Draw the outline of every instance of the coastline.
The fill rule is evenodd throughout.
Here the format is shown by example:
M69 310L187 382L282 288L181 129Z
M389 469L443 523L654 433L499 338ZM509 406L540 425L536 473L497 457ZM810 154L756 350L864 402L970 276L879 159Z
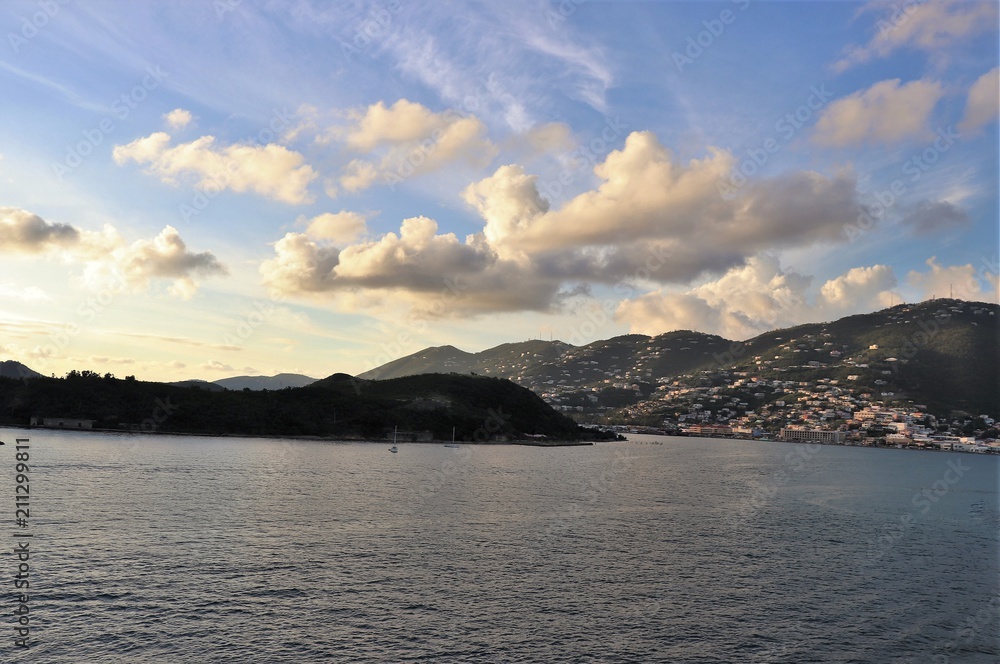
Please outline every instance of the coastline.
M186 432L160 430L152 431L133 431L118 429L49 427L37 425L20 426L9 424L0 424L0 429L14 429L24 431L44 431L104 434L115 434L125 436L174 436L216 438L247 438L281 440L295 440L338 443L392 443L392 439L324 436L247 434ZM527 447L566 447L591 446L598 442L622 442L620 441L564 441L554 440L542 442L536 439L514 439L505 441L453 441L459 445L517 445ZM432 440L430 441L407 441L395 444L418 445L435 445L452 444L451 440Z

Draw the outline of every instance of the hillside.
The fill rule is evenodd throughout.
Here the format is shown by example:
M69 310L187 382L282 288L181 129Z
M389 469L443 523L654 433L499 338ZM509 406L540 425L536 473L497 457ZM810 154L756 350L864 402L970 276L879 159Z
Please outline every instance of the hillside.
M245 389L256 390L276 390L291 387L302 387L314 383L317 379L305 375L292 373L280 373L273 376L238 376L220 379L212 382L216 385L229 390L241 390Z
M427 373L490 373L497 374L507 368L520 367L530 362L553 360L558 358L573 347L562 342L530 341L503 344L478 353L469 353L450 346L431 347L388 363L359 375L361 379L378 380Z
M6 378L19 379L43 377L43 375L16 361L2 361L0 364L0 377Z
M93 419L96 428L194 433L357 438L377 438L396 427L403 431L430 431L437 440L451 440L453 429L458 440L520 439L528 435L544 436L550 440L576 440L593 435L550 407L533 392L502 379L461 375L427 375L380 381L360 381L340 373L305 387L270 391L211 391L201 388L115 378L86 371L58 379L41 377L28 381L0 377L0 423L24 427L33 416Z
M829 380L876 403L925 405L929 411L946 415L953 411L1000 415L1000 359L998 349L997 305L942 299L917 304L904 304L873 313L768 332L744 342L734 342L718 336L689 331L675 331L656 336L625 335L576 347L560 342L535 341L504 345L477 353L467 353L449 346L427 349L374 369L363 376L402 375L440 371L467 371L508 378L536 392L557 408L589 418L636 405L645 411L656 410L649 402L662 400L662 386L673 379L698 375L707 380L721 372L739 372L753 376L809 384Z

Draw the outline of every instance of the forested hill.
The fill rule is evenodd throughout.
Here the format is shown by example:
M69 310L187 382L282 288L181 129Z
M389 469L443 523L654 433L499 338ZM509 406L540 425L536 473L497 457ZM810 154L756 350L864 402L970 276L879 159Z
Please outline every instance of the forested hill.
M216 434L377 438L394 429L416 432L430 431L437 440L451 440L453 429L457 440L519 439L528 436L545 436L547 440L577 440L594 436L554 410L535 394L505 379L453 374L422 375L382 381L363 381L344 374L336 374L305 387L268 391L210 391L205 389L110 377L87 371L71 373L65 378L38 377L29 379L0 378L0 424L26 426L32 416L92 419L96 428Z

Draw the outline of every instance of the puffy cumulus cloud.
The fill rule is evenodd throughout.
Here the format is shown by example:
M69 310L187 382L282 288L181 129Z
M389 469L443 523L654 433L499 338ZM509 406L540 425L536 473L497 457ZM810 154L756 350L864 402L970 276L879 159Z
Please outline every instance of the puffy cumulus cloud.
M30 212L14 208L0 208L0 252L17 253L49 253L68 261L84 264L84 283L101 288L111 279L122 281L133 290L145 290L155 278L171 280L170 292L177 297L190 298L197 289L196 277L227 274L226 270L211 252L191 253L177 230L168 225L153 240L139 240L129 245L113 226L107 225L99 232L86 231L67 224L53 224Z
M520 165L506 165L501 167L492 175L480 181L469 185L462 193L463 199L478 210L487 223L484 230L484 236L495 246L503 252L508 239L525 233L533 219L549 210L549 204L537 190L537 176L526 174Z
M379 172L375 164L359 159L355 159L348 163L345 167L339 181L340 186L346 191L350 193L355 193L366 189L376 182L379 176ZM327 191L328 195L334 197L338 194L335 186Z
M924 201L906 210L900 223L914 235L925 235L952 228L969 225L970 219L966 212L952 203L945 201Z
M964 132L974 132L996 119L1000 113L1000 67L996 67L983 75L973 84L969 91L963 119L959 125L959 129Z
M333 296L348 309L368 309L391 305L398 314L401 307L409 306L412 311L432 316L485 313L499 311L550 310L558 300L560 280L542 275L531 263L500 259L481 236L468 236L463 243L452 233L438 234L436 222L423 216L404 220L398 233L388 233L377 240L355 244L338 250L299 233L288 233L274 245L275 257L261 264L262 283L274 294L284 296L320 295Z
M823 284L820 290L820 302L821 308L832 310L866 311L879 307L889 306L894 288L897 286L897 279L892 268L885 265L853 268L843 275L830 280Z
M352 114L353 124L344 131L346 145L356 152L369 152L379 145L388 144L404 144L423 139L431 135L433 131L441 129L445 122L442 116L434 113L421 104L404 99L400 99L389 108L381 101L368 107L365 111Z
M370 186L377 180L393 186L411 177L423 175L443 170L456 163L463 163L474 168L485 168L499 151L486 136L486 127L476 118L462 118L449 123L443 130L436 130L433 135L412 144L395 146L374 162L357 160L351 162L339 182L346 191L355 192Z
M943 266L938 263L936 257L932 256L926 262L929 268L928 272L911 271L907 276L908 283L920 293L922 299L948 297L952 295L956 298L969 300L995 302L999 299L997 266L984 259L979 267L972 264L948 266Z
M773 292L790 301L800 285L795 274L772 274L765 279L760 264L746 261L764 250L844 242L844 225L858 218L860 212L853 175L845 172L831 178L814 172L800 172L746 183L735 198L722 197L719 189L728 182L735 161L728 152L713 150L704 158L681 163L648 131L630 134L624 147L593 168L602 183L555 208L539 193L536 177L517 165L506 165L462 191L464 199L485 219L483 231L461 240L451 234L440 234L435 221L421 217L404 220L399 232L337 248L314 233L290 233L274 244L275 256L261 265L262 281L273 291L288 295L319 295L336 299L340 305L360 309L407 302L417 310L439 301L447 279L462 284L461 295L449 300L446 313L560 309L595 283L648 289L657 284L683 284L705 276L724 274L715 292L707 285L692 295L715 307L723 291L740 293L745 306L759 299L759 292ZM749 329L768 318L761 311L782 309L766 303L724 323L730 329Z
M313 201L307 187L318 175L305 161L302 155L277 144L258 145L244 144L217 146L214 136L204 136L188 143L170 146L171 136L161 131L124 145L114 146L113 157L120 166L130 161L148 165L146 172L169 184L177 184L181 179L192 178L197 188L205 190L230 189L237 192L253 192L271 199L291 204L307 203Z
M441 287L442 275L465 276L481 272L493 259L492 253L486 246L460 242L453 233L438 235L436 222L425 217L408 218L402 222L399 235L388 233L379 240L347 247L340 252L339 263L334 271L337 277L363 287L380 288L405 286L412 290L435 290Z
M580 194L555 210L539 194L535 177L527 174L518 166L503 166L489 177L467 187L462 196L486 219L484 235L501 256L577 252L587 248L601 248L588 254L607 280L631 274L651 251L670 260L660 260L650 276L660 280L690 279L706 269L725 268L756 252L778 246L801 246L822 241L836 241L842 237L844 224L859 217L854 177L846 173L830 178L806 171L746 184L739 197L729 200L720 195L720 188L726 186L736 160L727 152L712 149L708 157L678 164L651 132L630 133L622 150L614 151L593 170L603 182L595 189Z
M873 0L863 10L880 14L876 26L878 33L874 35L867 45L852 45L846 48L844 57L834 65L835 71L841 72L855 65L886 56L900 48L906 47L919 49L940 58L951 47L975 35L995 29L998 17L997 4L993 2L970 2L963 0L939 0L921 3L915 2L901 3L889 0Z
M178 108L171 111L163 116L169 127L173 129L181 129L188 125L193 119L192 113L184 109Z
M629 324L633 332L654 335L677 329L694 329L734 339L745 339L771 329L860 312L888 305L892 288L897 284L892 268L882 265L854 269L823 284L815 297L810 297L811 277L782 269L777 259L769 256L755 256L716 279L682 292L655 291L622 302L616 312L616 318Z
M805 301L805 291L810 282L809 278L793 272L782 272L776 258L766 256L749 258L743 265L732 268L717 280L708 282L684 292L668 292L658 291L622 301L616 312L616 319L629 323L633 332L656 335L673 329L692 329L719 334L728 338L745 338L787 323L790 313L802 307Z
M80 242L80 232L70 225L47 222L39 216L22 209L10 207L0 207L0 251L11 253L43 253L53 249L69 247Z
M139 240L114 252L114 267L119 270L126 282L136 290L145 290L152 279L168 279L173 281L170 290L171 294L187 300L198 290L193 276L225 275L227 271L211 252L194 253L189 251L178 231L170 226L166 226L159 235L151 240Z
M927 135L930 114L944 93L942 85L935 81L918 80L902 85L899 78L878 82L869 88L832 102L821 114L817 121L813 140L820 145L843 147L868 143L894 143L905 139Z
M483 168L497 155L498 149L488 137L488 130L484 123L474 115L463 115L451 109L437 113L418 103L401 98L390 107L381 101L364 109L348 112L347 120L324 130L319 128L318 111L310 109L310 116L294 131L315 133L320 144L340 143L350 152L363 156L350 160L340 172L339 181L327 187L327 193L333 198L340 189L352 193L366 189L380 181L393 186L407 178L439 171L457 163L462 163L475 168Z
M326 213L313 217L307 221L306 235L312 238L320 240L327 240L339 245L347 244L355 240L366 232L367 228L365 216L355 212L343 211L336 213Z
M263 283L276 295L298 295L327 292L335 288L333 270L338 263L340 249L322 246L301 233L288 233L274 244L275 257L264 261L260 268Z

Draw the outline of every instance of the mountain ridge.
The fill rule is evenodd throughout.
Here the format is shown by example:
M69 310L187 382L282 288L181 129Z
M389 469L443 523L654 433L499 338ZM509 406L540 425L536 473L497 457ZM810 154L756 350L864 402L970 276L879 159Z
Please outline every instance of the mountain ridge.
M541 394L549 403L590 414L637 404L652 398L661 381L700 372L735 372L784 377L790 373L811 380L827 379L854 384L859 394L871 394L887 403L904 399L943 412L954 410L997 413L998 371L997 330L998 304L941 298L914 304L905 304L825 322L809 323L768 331L744 341L732 341L716 335L681 329L654 336L626 334L575 347L560 341L531 341L503 344L474 354L456 349L467 361L447 369L506 377ZM437 372L443 369L435 348L428 348L360 374L358 378L380 378Z

